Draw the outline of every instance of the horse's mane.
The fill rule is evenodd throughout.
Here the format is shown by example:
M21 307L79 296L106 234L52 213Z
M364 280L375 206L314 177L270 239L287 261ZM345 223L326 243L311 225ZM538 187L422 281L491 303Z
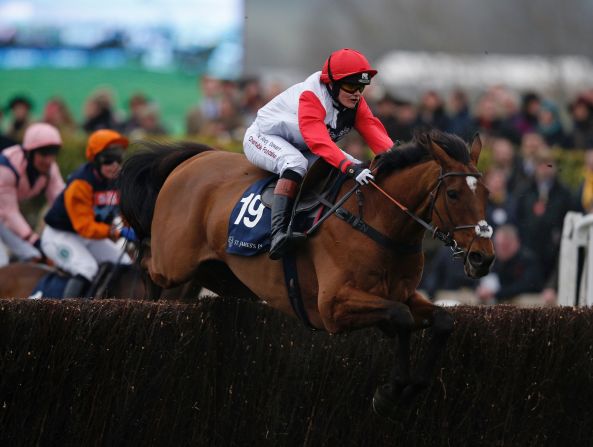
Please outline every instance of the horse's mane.
M391 172L395 170L400 170L415 164L433 159L429 147L431 140L442 148L450 157L466 166L470 161L470 155L467 144L458 136L433 129L429 131L420 131L416 132L412 141L396 147L378 156L376 160L377 164L377 175Z
M127 223L132 226L140 239L150 236L150 225L158 192L169 175L177 166L186 160L198 154L215 149L199 143L189 142L166 142L142 140L134 143L136 150L124 163L118 179L118 188L120 192L120 210ZM136 206L139 202L143 206Z

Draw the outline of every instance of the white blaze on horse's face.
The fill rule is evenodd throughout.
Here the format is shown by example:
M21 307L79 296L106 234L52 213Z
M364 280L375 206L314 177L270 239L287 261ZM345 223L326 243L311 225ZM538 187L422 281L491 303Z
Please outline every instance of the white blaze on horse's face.
M475 194L475 193L477 189L478 181L476 177L472 176L468 176L464 178L466 178L466 181L471 191Z

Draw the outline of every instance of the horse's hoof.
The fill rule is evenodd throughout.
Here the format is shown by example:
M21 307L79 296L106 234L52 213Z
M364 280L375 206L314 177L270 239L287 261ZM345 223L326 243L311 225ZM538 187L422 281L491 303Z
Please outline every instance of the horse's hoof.
M385 384L378 387L373 397L372 404L372 408L375 414L382 417L390 417L396 405L395 397L393 388L391 384Z

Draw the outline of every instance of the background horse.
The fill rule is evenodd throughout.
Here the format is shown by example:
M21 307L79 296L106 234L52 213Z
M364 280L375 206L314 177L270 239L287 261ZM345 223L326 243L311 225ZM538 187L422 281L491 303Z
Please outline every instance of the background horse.
M15 262L0 268L0 299L7 298L25 298L29 297L38 283L45 275L58 272L55 268L42 264L23 262ZM143 273L137 265L132 265L117 271L112 275L106 274L108 281L99 284L92 298L123 298L142 299L146 297L146 289L144 284ZM165 299L190 301L198 298L201 290L200 286L190 281L174 288L163 290L160 298Z
M34 288L44 276L55 271L52 267L42 264L23 262L15 262L0 268L0 298L25 298L31 295Z
M362 187L362 202L351 196L343 205L343 209L364 219L365 225L381 235L379 242L335 216L328 218L296 253L302 299L307 318L312 326L332 333L377 326L390 336L397 336L399 351L390 382L376 389L374 410L386 415L400 399L407 402L426 384L453 328L453 319L447 310L433 304L416 290L421 278L424 262L421 246L425 230L417 221L432 222L463 258L466 275L476 278L487 274L495 257L488 227L484 220L487 191L476 168L481 148L479 137L475 138L470 150L459 137L434 131L418 136L413 143L398 147L376 158L371 165L376 178L376 184ZM207 288L221 295L258 297L279 310L294 315L285 285L282 262L270 260L266 254L248 257L227 254L226 250L230 213L243 192L256 181L270 175L249 163L242 154L212 150L206 146L187 144L170 147L147 144L145 150L132 155L124 164L120 180L122 213L142 240L141 263L157 286L170 287L193 278ZM433 334L428 350L415 375L410 372L410 337L413 330L431 327ZM340 197L356 185L351 179L341 187Z

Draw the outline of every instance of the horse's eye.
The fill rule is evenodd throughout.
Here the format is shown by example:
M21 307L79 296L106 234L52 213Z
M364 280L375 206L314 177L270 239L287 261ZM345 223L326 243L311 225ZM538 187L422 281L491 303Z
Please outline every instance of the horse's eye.
M459 197L459 195L457 191L455 190L449 189L451 190L447 190L447 196L452 199L458 199Z

